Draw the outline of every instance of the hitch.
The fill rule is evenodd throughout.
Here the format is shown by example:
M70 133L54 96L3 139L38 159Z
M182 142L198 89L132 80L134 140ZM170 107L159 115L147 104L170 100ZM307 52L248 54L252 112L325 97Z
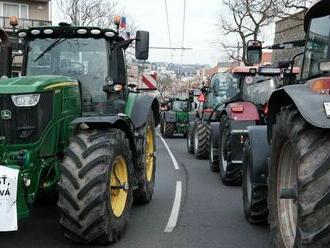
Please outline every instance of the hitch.
M128 191L129 189L130 188L128 183L126 181L123 185L113 186L111 186L111 190L118 190L119 189L120 190L121 189L125 191Z

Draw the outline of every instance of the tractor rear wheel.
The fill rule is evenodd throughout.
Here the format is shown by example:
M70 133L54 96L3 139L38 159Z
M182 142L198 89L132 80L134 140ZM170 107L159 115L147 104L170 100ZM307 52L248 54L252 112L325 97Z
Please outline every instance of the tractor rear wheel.
M231 128L228 117L224 115L221 119L222 127L220 130L219 151L219 165L220 177L222 181L225 185L240 185L241 183L241 165L232 163L231 155L232 151L232 147L231 138L232 140L231 132Z
M133 196L131 183L133 171L129 143L122 131L115 129L109 130L83 132L72 137L69 145L66 149L64 159L61 168L61 178L58 184L59 196L59 200L58 204L61 214L60 222L64 229L64 233L67 238L80 243L93 243L104 244L116 242L123 234L128 222Z
M193 136L194 152L196 158L199 159L207 159L209 154L209 149L210 129L209 125L201 123L197 123L196 127L195 127Z
M193 137L195 129L196 124L194 123L191 129L189 127L188 129L186 138L187 150L189 154L194 154L194 148L193 139L194 139Z
M134 202L137 203L143 204L147 203L151 201L153 196L155 180L156 164L156 159L155 154L156 150L155 133L155 124L154 117L152 111L149 114L148 120L142 131L144 136L142 148L143 150L140 154L138 161L139 161L138 180L138 188L134 192Z
M329 152L330 140L330 134L328 130L314 127L306 122L294 106L287 106L282 108L276 119L276 123L273 127L272 133L271 152L269 167L269 189L268 200L270 213L269 218L271 235L271 239L273 247L282 247L289 248L296 247L303 248L330 247L330 234L329 230L330 222L330 200L329 196L330 180L330 156Z
M171 123L167 122L164 121L163 126L163 131L162 133L164 138L169 138L173 137L175 130L175 123Z
M267 185L260 185L252 183L251 164L253 161L249 139L245 141L243 156L242 190L243 196L243 205L244 209L245 217L249 223L254 224L262 224L267 223L268 217L267 192Z

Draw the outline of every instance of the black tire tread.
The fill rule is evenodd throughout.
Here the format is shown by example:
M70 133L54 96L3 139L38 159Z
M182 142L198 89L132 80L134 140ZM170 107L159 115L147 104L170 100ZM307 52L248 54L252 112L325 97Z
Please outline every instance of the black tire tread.
M101 130L83 131L70 139L71 143L65 151L65 155L61 167L64 172L58 185L60 198L58 205L61 215L60 223L63 227L65 236L73 241L81 243L96 243L103 244L112 243L118 240L124 231L127 225L130 206L132 205L132 191L130 188L125 211L121 217L117 219L113 217L112 211L108 209L108 182L107 177L110 165L114 158L115 154L122 154L127 160L129 182L132 182L132 168L131 153L129 149L129 142L124 133L116 128L112 130ZM113 222L110 228L109 221L111 217Z
M236 164L231 163L230 152L228 152L227 163L226 171L223 170L222 160L221 157L221 153L223 153L222 140L223 136L226 136L226 141L227 141L225 145L228 147L231 147L231 127L229 123L229 120L227 116L223 116L221 119L222 127L220 132L219 147L219 154L220 152L219 162L220 178L224 185L232 186L233 185L241 185L242 179L242 165Z
M196 134L198 138L198 146L196 150L194 144L194 153L196 158L199 159L207 159L209 155L209 142L211 129L210 125L203 123L197 123L194 134L194 140Z
M328 151L330 144L330 131L312 126L305 121L293 105L283 107L277 116L275 124L273 128L273 135L271 148L272 156L278 155L279 146L278 144L280 139L287 139L295 149L296 155L299 161L298 166L298 224L296 240L296 246L300 248L330 247L330 196L329 192L330 186L330 155ZM276 205L276 199L274 195L276 184L275 178L276 172L276 167L275 158L271 157L269 168L269 183L270 187L269 192L268 201L270 205L270 218L271 238L272 244L275 248L281 245L278 223L276 219L277 214L275 209Z

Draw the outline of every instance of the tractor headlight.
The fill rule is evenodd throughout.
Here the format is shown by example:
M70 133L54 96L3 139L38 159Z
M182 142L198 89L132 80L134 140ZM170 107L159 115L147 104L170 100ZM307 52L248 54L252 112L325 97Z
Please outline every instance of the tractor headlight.
M11 97L13 102L15 106L20 107L30 107L34 106L38 104L40 98L40 94L25 94L23 95L12 95Z

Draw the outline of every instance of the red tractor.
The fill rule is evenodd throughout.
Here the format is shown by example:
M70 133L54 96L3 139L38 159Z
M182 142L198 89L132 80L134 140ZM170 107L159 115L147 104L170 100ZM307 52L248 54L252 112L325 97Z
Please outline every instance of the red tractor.
M240 80L239 88L237 96L227 101L226 105L222 112L220 121L221 125L218 142L219 166L220 175L222 182L226 185L237 185L241 184L244 141L247 135L248 131L247 127L253 125L266 125L266 117L268 110L268 101L273 91L283 85L283 79L286 75L291 73L291 69L272 66L251 66L249 67L237 67L232 70L232 74ZM294 69L294 73L299 72Z

